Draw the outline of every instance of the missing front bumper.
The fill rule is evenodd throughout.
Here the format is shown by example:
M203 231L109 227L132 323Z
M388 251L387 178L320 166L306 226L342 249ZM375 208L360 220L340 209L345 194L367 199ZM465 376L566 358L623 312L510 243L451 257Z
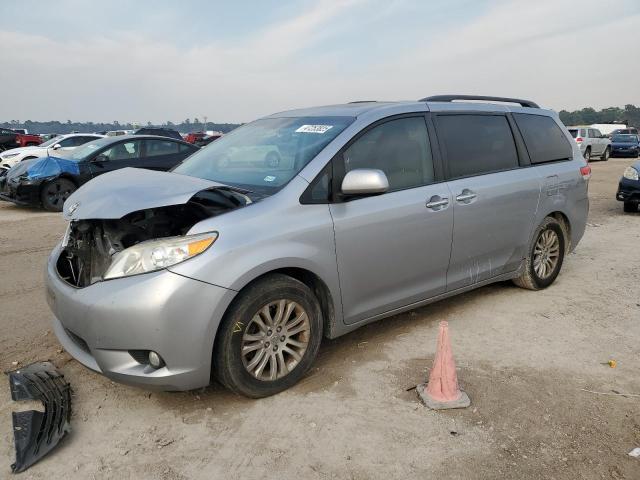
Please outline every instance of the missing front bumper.
M13 372L9 373L11 396L14 401L31 400L40 400L44 406L44 412L34 410L19 412L12 412L16 460L11 466L13 472L18 473L24 471L51 451L70 430L71 406L71 390L69 384L50 362L38 362Z

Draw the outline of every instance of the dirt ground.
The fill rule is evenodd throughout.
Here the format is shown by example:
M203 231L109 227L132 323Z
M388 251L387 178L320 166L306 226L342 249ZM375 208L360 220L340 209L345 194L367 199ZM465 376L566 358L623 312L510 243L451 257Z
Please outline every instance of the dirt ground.
M114 383L86 369L63 352L51 330L42 279L46 256L64 232L61 216L0 203L0 368L5 371L38 360L51 359L63 372L74 388L73 432L58 449L20 476L35 479L212 479L216 478L351 479L428 478L465 479L640 479L640 460L627 455L632 448L640 446L640 398L597 394L583 391L640 393L640 254L640 214L625 214L614 197L618 179L630 159L592 162L590 226L575 253L567 257L560 276L552 287L539 293L521 290L508 283L496 284L373 324L341 338L324 342L314 368L300 384L278 396L256 401L235 396L216 385L200 391L181 393L152 393ZM423 408L411 387L423 381L432 363L439 321L448 319L461 382L473 401L466 410L434 412ZM10 400L7 377L0 375L0 478L8 478L14 457L10 412L24 407ZM604 365L609 359L617 360L617 369Z

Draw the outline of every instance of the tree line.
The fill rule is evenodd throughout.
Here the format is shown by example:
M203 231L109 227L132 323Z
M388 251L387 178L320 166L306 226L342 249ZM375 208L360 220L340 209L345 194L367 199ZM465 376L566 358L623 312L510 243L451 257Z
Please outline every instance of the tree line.
M228 123L202 122L196 118L192 121L187 119L179 123L175 123L168 121L160 125L149 122L145 124L139 124L134 122L122 123L115 121L109 123L105 122L74 122L68 119L66 122L54 121L37 121L25 120L27 121L13 120L0 122L0 127L11 128L23 128L34 134L63 134L76 132L83 133L89 133L116 130L132 130L143 127L166 127L174 129L181 133L185 133L208 130L219 131L223 133L227 133L241 124Z
M560 118L565 125L588 125L600 123L622 123L631 126L640 126L640 108L628 103L624 108L616 107L612 107L604 108L598 111L590 107L570 112L565 110L559 112Z

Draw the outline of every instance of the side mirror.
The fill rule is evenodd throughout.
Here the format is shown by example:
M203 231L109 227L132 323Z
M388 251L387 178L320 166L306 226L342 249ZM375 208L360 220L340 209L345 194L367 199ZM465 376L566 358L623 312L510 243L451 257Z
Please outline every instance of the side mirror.
M109 159L106 155L102 154L98 154L93 160L93 161L98 162L105 162L109 160Z
M388 179L383 171L376 169L356 169L348 172L343 179L341 187L341 193L345 195L370 195L383 193L387 191L389 187Z
M58 149L62 148L60 144L58 143L54 145L53 145L52 149L54 150L58 150Z

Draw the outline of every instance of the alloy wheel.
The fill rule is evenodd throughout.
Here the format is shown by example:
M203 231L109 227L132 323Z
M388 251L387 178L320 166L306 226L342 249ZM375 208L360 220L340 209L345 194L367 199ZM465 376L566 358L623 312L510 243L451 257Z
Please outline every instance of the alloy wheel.
M241 345L242 362L247 372L257 379L264 381L273 381L288 375L301 361L307 349L311 336L310 322L307 314L301 305L289 299L280 299L264 305L252 318L243 334Z
M554 271L558 263L560 252L560 243L558 235L554 230L546 229L540 233L534 248L533 263L533 267L538 277L543 280L549 277Z

